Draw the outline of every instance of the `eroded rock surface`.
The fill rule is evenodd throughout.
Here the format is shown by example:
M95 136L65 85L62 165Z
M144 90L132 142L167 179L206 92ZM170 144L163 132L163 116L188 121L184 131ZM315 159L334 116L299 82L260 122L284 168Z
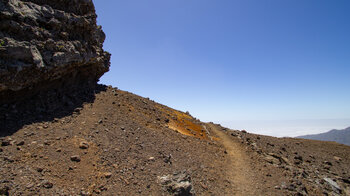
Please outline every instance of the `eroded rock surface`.
M110 54L104 51L102 47L105 37L101 27L96 25L96 17L94 6L91 0L62 0L58 1L38 0L1 0L0 6L0 104L13 101L23 97L27 97L40 91L55 88L61 88L65 86L72 88L83 84L94 85L98 80L109 68L109 64Z

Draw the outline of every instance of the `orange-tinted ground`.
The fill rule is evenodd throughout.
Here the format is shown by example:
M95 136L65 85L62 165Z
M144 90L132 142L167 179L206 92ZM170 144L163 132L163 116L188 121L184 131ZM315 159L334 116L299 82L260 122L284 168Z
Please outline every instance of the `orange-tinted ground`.
M190 115L170 108L158 107L160 111L164 112L166 116L170 116L169 122L166 124L168 125L170 129L177 131L182 134L195 137L202 139L208 139L208 135L206 133L205 128L201 126L200 122L196 120L191 116Z

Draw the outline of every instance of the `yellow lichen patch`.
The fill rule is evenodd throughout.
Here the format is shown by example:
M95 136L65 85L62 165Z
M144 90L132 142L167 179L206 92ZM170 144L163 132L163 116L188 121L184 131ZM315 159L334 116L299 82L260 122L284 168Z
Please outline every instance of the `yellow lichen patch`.
M200 123L200 122L189 115L185 113L169 108L161 107L158 106L158 109L163 112L167 114L166 115L170 117L169 120L168 124L167 124L169 128L179 132L179 133L190 136L196 137L202 139L209 139L206 133L205 129Z

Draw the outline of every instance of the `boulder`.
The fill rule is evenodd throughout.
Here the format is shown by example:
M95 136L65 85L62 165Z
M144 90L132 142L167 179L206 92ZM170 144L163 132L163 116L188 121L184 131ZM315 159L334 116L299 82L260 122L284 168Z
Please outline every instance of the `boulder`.
M179 172L172 174L159 177L158 175L158 180L162 185L167 192L173 195L182 196L186 196L195 195L192 187L191 178L189 174L185 171L181 171L183 172Z
M0 104L11 102L34 95L45 90L66 87L71 89L75 86L88 85L95 85L101 76L109 70L110 62L110 54L104 51L102 47L105 37L101 27L96 24L96 18L95 9L92 0L62 0L58 1L40 0L2 0L0 6Z

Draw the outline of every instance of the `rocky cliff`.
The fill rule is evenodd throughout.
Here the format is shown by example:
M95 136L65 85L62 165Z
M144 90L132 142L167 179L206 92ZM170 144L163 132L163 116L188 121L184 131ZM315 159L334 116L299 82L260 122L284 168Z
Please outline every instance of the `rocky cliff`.
M109 64L110 54L104 51L102 47L105 37L101 27L96 25L96 17L94 5L91 0L62 0L58 1L36 0L1 0L0 6L0 104L27 97L48 89L63 88L67 87L71 89L77 86L86 85L94 85L98 80L109 68Z

